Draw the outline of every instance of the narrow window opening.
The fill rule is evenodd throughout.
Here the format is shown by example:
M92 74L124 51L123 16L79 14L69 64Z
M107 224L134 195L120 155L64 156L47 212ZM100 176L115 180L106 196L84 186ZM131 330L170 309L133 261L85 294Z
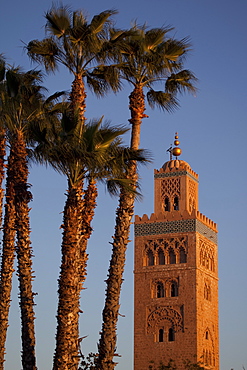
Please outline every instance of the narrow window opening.
M165 263L165 258L164 254L162 250L159 250L158 255L158 259L159 265L164 265Z
M173 249L171 247L169 250L169 260L170 264L176 264L176 256Z
M208 331L206 331L205 335L205 339L208 340Z
M152 251L150 249L147 254L147 265L150 266L154 265L154 256Z
M166 196L164 200L164 210L169 212L170 210L170 202L168 197Z
M179 198L176 196L174 199L174 210L179 210Z
M211 288L212 287L208 286L207 295L207 300L211 301Z
M159 329L159 333L158 340L160 342L164 342L164 330L163 329Z
M169 342L174 341L175 341L175 333L173 328L170 328L168 332L168 340Z
M184 248L180 248L180 263L186 263L187 261L187 256L185 252Z
M159 282L158 284L157 282L157 298L161 298L164 297L164 288L163 283Z
M176 283L172 283L171 286L171 297L175 297L178 296L178 288Z

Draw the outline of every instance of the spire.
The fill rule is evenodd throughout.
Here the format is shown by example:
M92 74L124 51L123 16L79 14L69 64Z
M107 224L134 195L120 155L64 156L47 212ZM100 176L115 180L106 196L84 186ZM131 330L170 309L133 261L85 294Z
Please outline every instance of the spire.
M180 143L178 139L179 137L178 138L178 134L176 131L175 136L174 144L175 146L172 150L172 155L175 156L176 156L176 158L181 155L182 151L178 146Z
M181 155L182 151L178 146L180 143L178 139L179 137L178 138L178 134L176 131L175 136L174 144L175 146L176 147L172 148L172 143L169 149L167 149L167 152L171 153L170 154L170 161L172 160L172 156L176 156L176 160L177 158L177 157Z

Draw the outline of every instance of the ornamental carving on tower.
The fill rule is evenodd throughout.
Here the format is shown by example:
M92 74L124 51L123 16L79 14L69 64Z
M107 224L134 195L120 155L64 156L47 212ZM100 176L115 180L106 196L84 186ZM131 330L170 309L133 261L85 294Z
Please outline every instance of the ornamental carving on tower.
M205 268L213 272L215 272L215 248L213 244L204 240L203 241L200 237L199 243L200 253L200 265Z
M183 331L183 318L181 313L182 311L182 307L178 307L178 309L174 309L173 307L169 306L156 306L155 308L151 308L147 318L147 333L155 333L155 329L158 324L163 321L166 320L170 322L176 332L181 331ZM180 308L180 313L179 311Z

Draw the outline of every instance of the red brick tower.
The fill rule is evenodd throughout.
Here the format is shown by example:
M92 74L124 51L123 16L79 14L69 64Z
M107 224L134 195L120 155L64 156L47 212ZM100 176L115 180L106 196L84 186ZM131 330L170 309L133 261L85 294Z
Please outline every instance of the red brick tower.
M184 160L172 159L172 155L179 156L182 151L176 146L180 144L175 135L175 148L171 150L171 156L170 161L166 162L161 169L154 171L155 193L154 212L150 217L146 215L135 217L135 257L134 278L135 282L134 315L134 370L157 369L161 362L166 365L170 359L174 359L178 370L184 369L184 361L188 360L193 363L200 362L208 369L219 370L218 306L217 225L198 211L198 176Z

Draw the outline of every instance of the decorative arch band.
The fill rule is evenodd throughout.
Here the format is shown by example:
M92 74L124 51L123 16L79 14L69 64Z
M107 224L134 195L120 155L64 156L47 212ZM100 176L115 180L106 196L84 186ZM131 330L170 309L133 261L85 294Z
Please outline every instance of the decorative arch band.
M170 321L175 331L182 331L183 329L183 318L181 313L174 309L170 307L164 306L160 306L162 307L157 307L148 315L147 322L147 332L150 333L154 333L156 327L161 321L165 320Z

